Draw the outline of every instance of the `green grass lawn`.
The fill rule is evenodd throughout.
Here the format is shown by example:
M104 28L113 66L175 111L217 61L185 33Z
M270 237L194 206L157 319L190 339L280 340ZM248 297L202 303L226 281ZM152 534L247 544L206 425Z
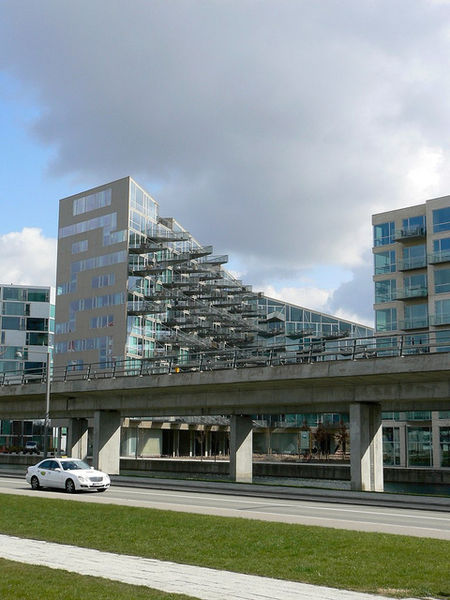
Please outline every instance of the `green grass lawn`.
M121 506L85 503L63 500L1 494L0 499L0 533L71 544L116 552L252 574L401 597L450 597L450 543L443 540L341 530L337 529L191 514Z
M154 590L141 586L134 586L91 576L83 576L59 570L55 570L44 567L27 565L0 559L0 600L62 600L177 600L194 600L186 595L170 594Z

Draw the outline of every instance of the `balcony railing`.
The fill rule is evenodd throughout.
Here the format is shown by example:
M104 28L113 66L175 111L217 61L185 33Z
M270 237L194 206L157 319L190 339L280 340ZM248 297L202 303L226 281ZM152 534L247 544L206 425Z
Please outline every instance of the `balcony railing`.
M403 320L399 322L399 329L404 330L419 329L428 327L429 323L428 317L419 317L413 318Z
M412 287L400 289L397 289L394 295L394 299L400 300L401 299L405 299L425 297L428 295L428 287L424 286Z
M427 262L427 258L425 255L420 257L416 257L400 260L398 262L398 270L401 271L422 268L426 266Z
M442 314L430 315L429 320L430 318L430 325L438 326L441 325L445 325L450 324L450 313L440 313Z
M450 250L443 250L435 252L434 252L428 255L428 263L433 264L445 262L449 262L450 260Z
M404 240L409 240L422 238L426 236L426 226L409 226L411 227L406 227L395 231L395 240L400 242Z

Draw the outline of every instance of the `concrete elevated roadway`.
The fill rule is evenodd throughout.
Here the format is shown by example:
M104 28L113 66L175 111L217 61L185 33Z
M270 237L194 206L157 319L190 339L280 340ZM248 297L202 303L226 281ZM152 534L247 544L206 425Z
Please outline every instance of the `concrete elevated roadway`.
M350 412L351 475L352 489L382 491L383 485L381 412L404 410L450 410L450 353L427 354L354 360L340 360L312 363L155 375L107 377L92 372L88 378L52 382L50 417L71 419L69 446L73 456L84 456L87 450L87 418L94 418L94 461L97 466L113 474L118 473L120 442L120 417L190 415L229 415L231 419L230 441L231 474L238 481L252 481L252 414L268 414L312 412ZM40 383L0 386L0 418L9 419L42 418L45 413L45 383Z

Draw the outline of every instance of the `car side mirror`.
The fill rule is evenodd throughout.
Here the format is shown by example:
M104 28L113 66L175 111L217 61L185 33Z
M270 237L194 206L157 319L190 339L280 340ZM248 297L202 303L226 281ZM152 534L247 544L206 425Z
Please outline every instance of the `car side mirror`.
M94 470L94 467L92 466L89 468L92 470Z
M56 472L60 472L61 470L61 468L57 467L53 470Z

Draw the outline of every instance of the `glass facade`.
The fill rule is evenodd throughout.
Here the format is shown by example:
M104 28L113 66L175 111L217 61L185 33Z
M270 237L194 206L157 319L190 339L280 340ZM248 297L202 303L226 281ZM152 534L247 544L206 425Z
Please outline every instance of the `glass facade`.
M54 315L50 301L50 288L41 288L26 286L0 285L0 372L4 378L16 376L24 372L30 374L46 367L48 347L52 342L52 337L54 329Z
M376 247L393 243L395 240L395 229L394 222L389 222L381 224L374 226L374 246Z

